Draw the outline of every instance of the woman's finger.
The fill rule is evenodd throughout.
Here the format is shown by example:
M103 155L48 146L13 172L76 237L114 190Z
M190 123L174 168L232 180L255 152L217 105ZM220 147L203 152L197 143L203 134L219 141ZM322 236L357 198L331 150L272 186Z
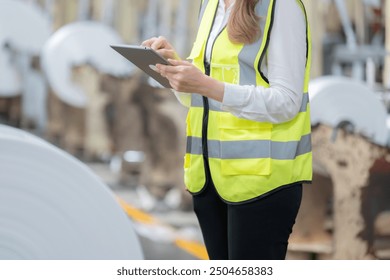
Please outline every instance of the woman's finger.
M156 39L157 41L157 37L153 37L151 38L146 40L141 43L141 46L150 47L153 43Z
M168 45L167 41L165 37L159 36L161 37L159 37L155 40L154 41L151 45L150 47L155 50L157 50L162 49L167 47Z
M160 49L156 51L162 56L167 59L174 58L175 58L175 52L173 50L165 49Z
M166 74L173 74L178 72L180 70L176 68L178 67L166 65L160 64L156 64L157 69L161 72L159 73Z
M185 60L184 60L168 59L168 61L171 65L178 66L182 65L185 66L192 66L192 63L189 62Z

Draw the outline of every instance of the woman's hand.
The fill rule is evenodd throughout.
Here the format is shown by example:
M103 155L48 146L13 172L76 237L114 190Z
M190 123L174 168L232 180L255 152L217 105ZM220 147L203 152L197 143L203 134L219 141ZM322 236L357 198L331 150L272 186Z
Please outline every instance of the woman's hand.
M151 48L156 51L162 56L167 59L171 59L180 60L180 58L175 50L165 37L161 36L157 37L154 37L144 41L141 45L147 47Z
M197 68L191 63L187 61L183 61L168 59L171 65L156 64L159 73L164 77L168 79L173 89L180 92L194 93L198 93L205 96L212 98L218 101L222 102L223 98L224 88L224 84L206 75Z

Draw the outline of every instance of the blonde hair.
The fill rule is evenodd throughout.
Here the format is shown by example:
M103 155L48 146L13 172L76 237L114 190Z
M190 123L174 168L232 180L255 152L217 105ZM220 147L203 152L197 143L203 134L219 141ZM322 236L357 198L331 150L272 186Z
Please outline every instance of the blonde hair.
M250 44L255 42L259 38L261 34L261 30L259 24L260 17L256 15L255 10L256 5L260 0L237 0L234 4L227 26L228 35L230 40L234 43L239 43Z

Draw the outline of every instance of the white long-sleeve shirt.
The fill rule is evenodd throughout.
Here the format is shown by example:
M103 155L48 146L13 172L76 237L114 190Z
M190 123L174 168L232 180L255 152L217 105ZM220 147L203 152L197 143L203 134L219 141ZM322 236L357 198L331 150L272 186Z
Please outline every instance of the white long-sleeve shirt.
M227 111L238 117L251 120L262 122L282 123L293 119L300 110L302 99L302 91L304 82L306 59L306 24L302 9L295 0L276 1L273 25L267 55L267 62L262 70L269 80L270 87L266 88L261 86L249 85L237 85L225 83L224 96L221 106L222 110ZM232 5L225 11L225 2L220 0L214 24L212 28L206 49L206 59L209 59L211 55L211 47L217 35L226 26L231 10ZM188 107L190 103L190 94L175 92L176 96L182 104Z

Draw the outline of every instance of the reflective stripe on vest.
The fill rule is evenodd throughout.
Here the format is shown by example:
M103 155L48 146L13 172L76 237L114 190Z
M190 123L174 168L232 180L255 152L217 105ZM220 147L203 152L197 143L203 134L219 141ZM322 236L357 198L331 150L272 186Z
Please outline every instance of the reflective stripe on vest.
M207 180L212 180L220 196L228 202L236 203L250 200L261 196L279 187L297 182L311 181L312 175L312 166L310 112L310 106L308 94L308 85L310 69L310 32L307 25L307 61L301 107L297 115L293 120L280 124L262 123L238 118L227 112L221 110L221 103L208 98L207 129L207 141L202 141L204 130L204 98L197 94L192 94L191 105L187 118L187 149L185 159L185 182L189 192L196 193L201 191L205 185ZM265 58L272 29L276 0L262 0L256 5L256 14L261 17L260 24L262 35L258 40L251 45L234 44L229 40L226 28L219 34L213 45L210 66L210 76L221 81L234 84L269 87L268 79L262 71L267 68ZM218 4L218 0L204 0L199 17L199 30L189 58L193 60L193 64L204 72L204 57L205 47L214 19ZM205 166L210 168L211 178L207 178L205 171ZM204 150L202 145L207 143L207 157L203 157ZM296 1L304 12L304 6L300 0ZM208 165L203 161L207 160Z
M230 159L261 158L269 158L281 160L292 160L301 155L311 152L311 135L309 134L304 136L298 141L281 142L265 140L253 140L239 141L240 143L232 141L226 141L208 140L209 154L209 158ZM193 137L189 136L187 143L187 153L195 155L202 155L202 139L198 137ZM246 149L235 149L239 144ZM224 150L224 153L220 152Z

